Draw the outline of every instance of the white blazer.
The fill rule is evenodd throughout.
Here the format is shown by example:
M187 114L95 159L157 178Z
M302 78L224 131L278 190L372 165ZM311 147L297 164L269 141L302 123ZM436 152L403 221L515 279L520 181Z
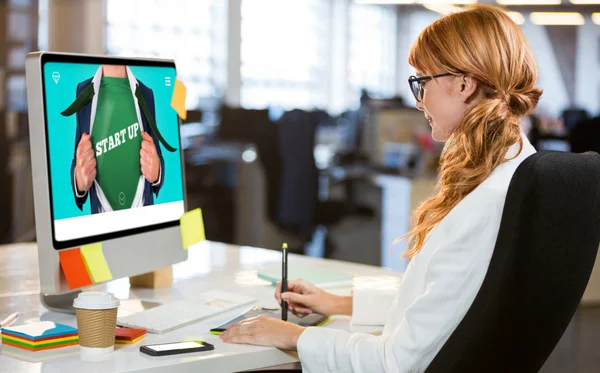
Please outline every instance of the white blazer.
M486 275L497 237L507 190L515 170L524 159L536 151L522 132L523 149L517 158L500 164L487 179L464 198L449 213L430 233L420 252L412 258L406 270L387 316L383 333L378 336L319 327L308 327L301 335L298 341L298 352L304 372L396 372L409 373L424 372L428 366L468 311ZM514 156L518 150L518 143L508 149L506 159ZM377 310L370 309L376 317ZM363 320L368 315L360 315ZM354 299L355 304L361 299Z

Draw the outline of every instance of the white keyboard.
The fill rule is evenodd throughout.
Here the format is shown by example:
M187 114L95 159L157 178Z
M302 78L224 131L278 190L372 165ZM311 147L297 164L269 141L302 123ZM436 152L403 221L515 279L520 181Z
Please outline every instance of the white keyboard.
M207 301L196 301L180 300L165 304L140 312L127 316L118 318L117 325L126 327L146 329L148 332L157 333L164 333L196 322L229 310L235 308L248 304L253 303L255 299L243 296L236 296L236 302L231 301L231 294L225 293L220 293L226 295L212 299L208 298ZM212 295L219 292L211 292Z

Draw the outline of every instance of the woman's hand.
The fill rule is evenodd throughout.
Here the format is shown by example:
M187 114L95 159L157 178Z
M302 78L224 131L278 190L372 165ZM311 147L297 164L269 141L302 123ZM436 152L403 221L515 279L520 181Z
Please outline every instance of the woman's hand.
M281 294L281 282L277 283L275 297L280 305L282 301L287 301L289 310L297 316L302 317L312 313L317 313L325 316L329 316L338 314L343 315L352 315L352 297L337 296L327 292L319 288L307 281L302 279L288 281L288 292Z
M291 350L296 350L298 340L305 328L301 326L291 323L263 315L261 315L244 320L236 324L228 326L226 330L220 334L220 338L227 343L236 343L275 347L280 349Z

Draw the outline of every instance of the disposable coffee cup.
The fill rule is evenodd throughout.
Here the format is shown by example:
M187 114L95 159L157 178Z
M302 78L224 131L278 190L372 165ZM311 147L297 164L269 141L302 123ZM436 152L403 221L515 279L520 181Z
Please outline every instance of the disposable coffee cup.
M76 311L77 324L79 337L80 350L82 355L89 356L94 356L107 354L114 351L116 322L117 318L117 311L120 304L119 300L111 293L103 292L81 292L74 301L73 305Z

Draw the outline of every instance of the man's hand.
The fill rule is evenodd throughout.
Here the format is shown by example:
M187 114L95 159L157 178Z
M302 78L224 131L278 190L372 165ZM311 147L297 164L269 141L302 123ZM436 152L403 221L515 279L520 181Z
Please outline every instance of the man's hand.
M158 181L160 168L160 160L158 156L154 142L151 136L145 131L141 131L143 139L141 148L140 153L140 161L141 169L142 173L146 179L151 183L155 183Z
M90 189L96 176L96 162L95 155L90 138L90 135L84 133L81 138L77 147L76 154L76 160L75 177L76 187L79 194L84 194Z

